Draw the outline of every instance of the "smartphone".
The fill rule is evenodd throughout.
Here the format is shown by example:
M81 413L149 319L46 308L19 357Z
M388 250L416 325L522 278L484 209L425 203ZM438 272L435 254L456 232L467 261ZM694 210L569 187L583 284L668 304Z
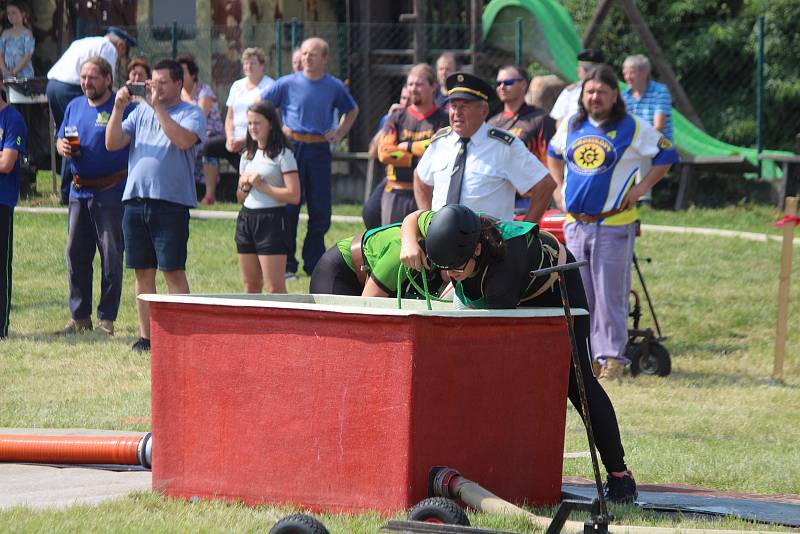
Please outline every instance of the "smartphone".
M128 89L131 96L146 97L146 87L145 83L139 82L138 83L134 82L126 83Z

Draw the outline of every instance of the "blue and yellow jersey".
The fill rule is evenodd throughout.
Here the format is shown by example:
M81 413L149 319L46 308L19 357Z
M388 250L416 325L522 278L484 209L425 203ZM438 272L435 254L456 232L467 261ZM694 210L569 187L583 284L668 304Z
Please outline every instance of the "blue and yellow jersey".
M548 156L565 160L563 196L565 209L570 213L596 215L617 209L628 191L634 184L638 172L645 176L652 166L677 163L679 159L676 149L659 131L632 115L628 113L624 119L608 128L586 120L574 127L572 117L562 122L548 148ZM622 225L631 223L638 219L636 207L603 219L600 224L611 225Z

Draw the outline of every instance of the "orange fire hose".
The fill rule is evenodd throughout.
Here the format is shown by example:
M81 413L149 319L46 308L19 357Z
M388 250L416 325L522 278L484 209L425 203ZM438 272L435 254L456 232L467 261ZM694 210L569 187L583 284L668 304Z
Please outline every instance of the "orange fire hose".
M150 468L151 434L147 433L143 436L123 436L101 437L77 436L51 436L0 434L0 462L58 463L63 464L102 464L139 465Z

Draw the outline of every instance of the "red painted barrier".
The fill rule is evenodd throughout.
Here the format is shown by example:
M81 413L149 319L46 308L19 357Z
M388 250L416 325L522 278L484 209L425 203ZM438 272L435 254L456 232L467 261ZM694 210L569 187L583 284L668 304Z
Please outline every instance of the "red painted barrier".
M509 500L537 505L557 503L560 493L569 351L566 328L560 309L546 317L531 317L532 311L491 313L415 312L307 305L303 310L263 297L263 301L188 297L151 296L152 357L153 483L154 489L172 496L230 499L249 503L292 503L320 510L397 512L427 497L428 471L434 465L450 465Z
M552 234L562 243L566 244L563 228L566 218L566 214L557 209L546 210L539 223L540 228Z

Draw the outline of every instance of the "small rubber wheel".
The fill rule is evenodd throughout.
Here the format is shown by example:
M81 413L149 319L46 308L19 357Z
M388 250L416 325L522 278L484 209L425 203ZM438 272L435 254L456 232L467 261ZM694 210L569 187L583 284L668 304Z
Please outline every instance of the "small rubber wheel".
M291 515L285 517L276 522L270 530L268 534L329 534L328 530L320 521L313 517L306 514L299 513Z
M410 520L432 523L470 526L470 522L464 510L457 505L453 500L442 497L434 497L425 499L411 508L408 516Z
M634 376L639 373L663 377L669 375L671 371L671 360L669 352L663 345L656 341L647 342L647 347L641 347L631 360L631 372Z
M641 372L638 363L642 351L641 342L629 341L626 347L625 351L625 355L631 362L630 366L630 370L631 376L635 377Z

